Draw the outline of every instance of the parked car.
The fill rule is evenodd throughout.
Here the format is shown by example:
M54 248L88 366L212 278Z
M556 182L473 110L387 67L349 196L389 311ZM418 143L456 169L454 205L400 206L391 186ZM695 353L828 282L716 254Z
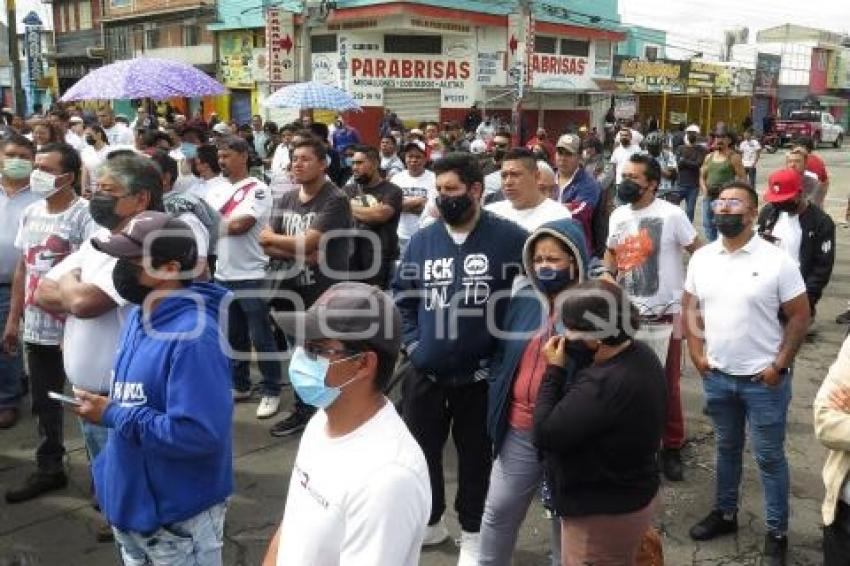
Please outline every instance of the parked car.
M835 122L834 117L829 113L824 111L808 109L801 110L792 111L787 119L777 121L775 129L778 137L780 146L800 136L809 136L814 140L815 144L828 143L837 148L843 144L844 128Z

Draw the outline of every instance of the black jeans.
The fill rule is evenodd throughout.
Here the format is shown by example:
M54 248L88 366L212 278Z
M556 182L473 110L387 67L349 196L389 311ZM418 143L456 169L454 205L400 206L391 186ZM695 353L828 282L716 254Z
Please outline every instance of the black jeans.
M432 510L428 525L432 525L440 520L446 508L443 472L443 450L450 430L458 453L458 487L455 505L461 527L465 532L479 532L489 481L492 462L491 447L486 429L487 391L487 382L483 381L455 387L439 385L419 372L413 372L403 383L403 417L410 431L421 447L427 460L432 493Z
M37 421L39 441L36 451L36 461L39 471L51 473L62 470L65 451L63 444L63 404L48 398L48 391L63 392L66 379L60 346L24 343L31 387L32 411Z
M850 507L843 502L839 502L834 522L831 525L824 527L823 547L824 557L824 566L850 566Z

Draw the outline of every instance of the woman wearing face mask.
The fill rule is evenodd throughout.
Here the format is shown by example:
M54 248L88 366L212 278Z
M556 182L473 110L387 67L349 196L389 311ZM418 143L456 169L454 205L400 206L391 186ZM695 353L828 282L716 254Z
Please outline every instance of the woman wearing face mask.
M89 199L93 191L98 170L103 163L110 150L108 139L106 134L102 127L95 125L91 125L86 128L84 132L84 138L87 144L86 148L80 152L83 167L81 176L82 194L84 198Z
M534 231L524 245L523 260L528 279L512 298L504 327L505 332L516 333L516 338L503 341L496 354L488 394L488 428L495 455L481 528L480 566L510 565L519 529L534 495L540 488L543 470L532 436L534 406L547 363L543 353L544 346L551 337L563 333L563 326L556 315L562 302L571 288L586 277L587 269L586 243L581 225L568 219L549 222ZM552 565L560 565L560 524L554 520L552 535Z
M572 566L588 564L609 565L633 565L642 538L648 529L659 485L656 457L666 418L666 383L663 367L650 347L632 338L638 328L638 312L620 287L607 281L597 280L578 285L565 296L560 313L564 324L569 329L564 336L551 337L542 350L548 363L534 410L534 436L536 447L543 451L544 463L556 513L561 518L562 564ZM571 370L579 360L589 358L593 361L571 375Z

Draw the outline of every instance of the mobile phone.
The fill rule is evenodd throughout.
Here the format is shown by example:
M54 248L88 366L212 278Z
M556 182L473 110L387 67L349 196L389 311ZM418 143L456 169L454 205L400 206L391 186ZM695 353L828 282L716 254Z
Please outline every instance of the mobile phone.
M76 406L82 406L82 401L77 398L64 395L53 391L48 391L48 397L56 401L66 404Z

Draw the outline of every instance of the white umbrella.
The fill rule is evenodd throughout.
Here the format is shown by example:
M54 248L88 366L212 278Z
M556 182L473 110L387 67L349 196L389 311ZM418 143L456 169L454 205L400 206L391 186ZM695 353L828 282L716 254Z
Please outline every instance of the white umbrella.
M320 109L339 111L361 111L360 107L348 93L334 86L312 81L285 86L272 94L263 102L264 106L272 108Z

